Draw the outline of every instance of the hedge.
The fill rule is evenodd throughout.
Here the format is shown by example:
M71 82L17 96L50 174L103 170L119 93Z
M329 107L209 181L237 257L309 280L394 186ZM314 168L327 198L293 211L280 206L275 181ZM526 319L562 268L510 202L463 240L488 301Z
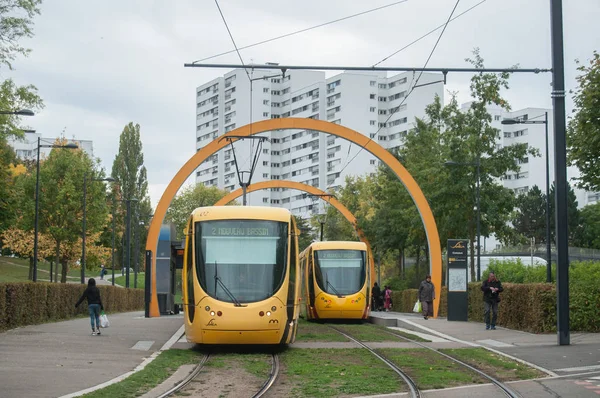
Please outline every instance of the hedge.
M76 309L74 305L81 296L86 287L85 285L75 284L41 283L20 282L22 283L0 283L0 331L17 327L72 318L82 314L87 314L87 306L85 302ZM111 286L99 286L104 307L107 312L122 312L140 310L144 308L144 289L127 289Z
M498 320L497 325L512 329L536 333L556 332L556 288L554 284L543 283L525 284L517 284L505 283L499 306ZM577 286L570 286L570 331L600 332L600 287L593 289L588 289ZM483 295L480 282L469 283L468 292L468 317L469 321L483 322ZM411 313L417 298L418 289L407 289L399 292L393 292L393 306L395 311ZM442 288L439 316L447 316L447 288Z

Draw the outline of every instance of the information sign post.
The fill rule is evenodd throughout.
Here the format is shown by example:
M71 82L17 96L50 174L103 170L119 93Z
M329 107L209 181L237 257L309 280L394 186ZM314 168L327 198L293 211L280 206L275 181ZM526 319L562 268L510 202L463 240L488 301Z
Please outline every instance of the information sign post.
M465 239L448 239L447 244L447 286L448 288L447 301L448 310L447 321L468 321L468 282L467 274L468 270L467 261L467 249L469 241Z

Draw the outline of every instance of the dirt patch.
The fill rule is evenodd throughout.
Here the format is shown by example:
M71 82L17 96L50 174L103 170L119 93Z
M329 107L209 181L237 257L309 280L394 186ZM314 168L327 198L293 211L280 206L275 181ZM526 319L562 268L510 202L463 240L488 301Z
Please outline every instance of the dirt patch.
M250 397L259 390L266 380L250 373L245 369L241 360L228 358L211 358L207 364L196 378L182 391L177 394L178 396L210 398L222 398L229 397L233 398L244 397Z
M280 362L280 369L279 374L273 386L269 390L265 397L270 398L291 397L293 396L292 392L295 387L297 387L292 380L292 379L287 376L287 368L284 364Z

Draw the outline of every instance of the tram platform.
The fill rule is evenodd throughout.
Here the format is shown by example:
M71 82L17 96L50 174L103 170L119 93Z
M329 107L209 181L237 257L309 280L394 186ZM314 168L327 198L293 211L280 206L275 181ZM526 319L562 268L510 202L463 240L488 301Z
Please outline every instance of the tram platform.
M16 328L0 334L0 397L67 397L76 396L83 391L126 375L137 367L145 365L153 356L177 343L183 332L183 316L179 315L145 318L143 312L108 314L110 327L102 330L101 336L92 336L89 318L79 318L66 321Z

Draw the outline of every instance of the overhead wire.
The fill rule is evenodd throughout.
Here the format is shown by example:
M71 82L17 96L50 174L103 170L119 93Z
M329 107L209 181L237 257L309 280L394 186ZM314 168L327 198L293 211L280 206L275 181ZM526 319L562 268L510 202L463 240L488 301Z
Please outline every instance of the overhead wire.
M445 31L447 26L451 20L454 13L457 7L461 0L457 0L452 10L448 19L444 25L443 29L438 38L416 80L414 84L411 85L411 89L398 106L400 108L406 101L414 90L418 83L423 73L423 69L426 68L442 37ZM341 174L345 169L379 133L383 127L383 126L387 126L387 123L396 112L390 112L390 113L386 120L381 124L376 132L365 144L361 146L357 153L346 163L339 173ZM326 190L330 188L330 187L333 182L328 185ZM401 110L398 108L398 112Z
M239 50L242 50L257 46L302 33L339 22L363 15L377 11L403 3L407 2L409 0L401 0L382 6L370 9L354 14L310 27L299 30L268 39L252 44L237 48L234 42L235 49L214 55L191 62L196 63L216 58L220 56L227 55L237 51L239 56Z

